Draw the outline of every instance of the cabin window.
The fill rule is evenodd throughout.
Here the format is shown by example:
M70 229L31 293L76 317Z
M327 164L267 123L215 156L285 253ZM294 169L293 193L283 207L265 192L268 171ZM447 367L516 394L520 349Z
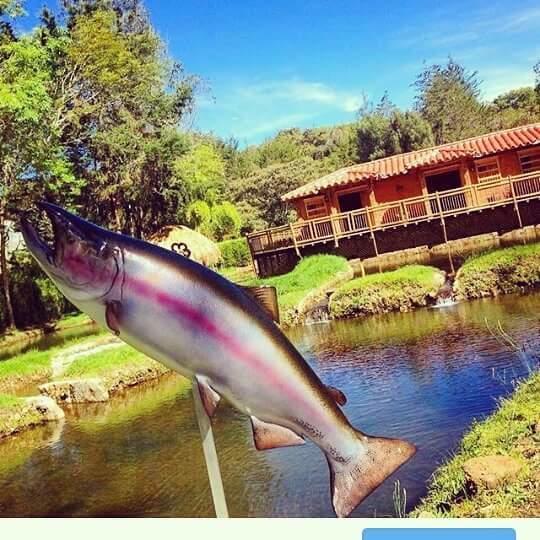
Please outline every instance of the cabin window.
M497 158L488 158L490 159L479 160L475 162L478 181L483 182L501 178L498 160Z
M540 170L540 149L534 149L533 151L522 153L519 156L521 167L522 173L528 173Z
M311 219L326 216L327 214L327 208L324 196L319 196L304 200L305 201L306 215L308 219Z

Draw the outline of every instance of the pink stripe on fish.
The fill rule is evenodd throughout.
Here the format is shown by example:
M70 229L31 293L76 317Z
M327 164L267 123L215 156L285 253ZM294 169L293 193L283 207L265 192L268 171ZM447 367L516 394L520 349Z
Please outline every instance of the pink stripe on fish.
M165 309L173 312L194 327L220 343L224 347L234 356L255 367L266 379L269 384L274 384L289 392L288 393L294 398L303 402L308 405L302 393L298 392L297 388L287 384L284 380L278 380L275 371L250 350L231 336L223 331L209 318L205 314L186 302L177 297L160 290L138 278L129 277L126 281L127 288L142 296L147 300L155 300Z

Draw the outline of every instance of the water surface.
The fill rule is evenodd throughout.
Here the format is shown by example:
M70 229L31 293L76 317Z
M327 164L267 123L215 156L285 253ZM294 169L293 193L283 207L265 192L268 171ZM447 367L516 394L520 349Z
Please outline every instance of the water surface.
M393 516L392 492L396 478L407 491L407 506L410 510L426 492L426 484L436 467L450 456L474 418L481 419L493 411L499 398L512 392L513 381L527 372L522 360L492 335L485 322L493 326L499 321L512 338L540 350L540 294L458 304L445 308L299 327L289 331L289 336L325 382L343 390L349 398L344 410L354 425L369 433L408 439L418 445L419 453L355 510L353 516ZM0 516L213 516L213 510L191 398L184 382L173 375L154 385L138 388L105 404L70 408L65 423L39 428L0 444ZM332 516L326 459L314 444L261 452L254 450L249 421L228 406L220 406L213 423L230 513L234 516Z

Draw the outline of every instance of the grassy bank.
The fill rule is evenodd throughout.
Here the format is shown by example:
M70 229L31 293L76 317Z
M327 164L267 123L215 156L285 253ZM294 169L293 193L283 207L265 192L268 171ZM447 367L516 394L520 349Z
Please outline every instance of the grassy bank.
M108 390L113 392L125 387L134 385L145 380L157 378L162 374L169 371L164 365L153 360L132 348L127 345L83 356L76 359L69 365L60 378L67 379L101 378Z
M14 433L19 432L29 427L43 423L41 415L33 408L28 406L25 399L5 394L0 394L0 440Z
M338 274L347 272L349 267L345 258L330 255L315 255L301 260L293 271L282 275L261 279L254 280L253 284L275 286L277 291L282 324L286 326L296 322L297 309L301 302L311 293L330 283Z
M458 272L455 281L454 288L456 295L459 299L470 299L483 297L496 296L500 294L517 293L540 285L540 243L518 246L500 249L468 259Z
M265 278L256 278L251 268L226 268L221 270L222 274L235 283L246 286L265 285L276 287L282 325L287 326L298 322L298 309L308 296L312 295L325 288L325 284L329 286L336 277L349 271L349 266L345 258L332 255L315 255L302 259L292 271L286 274Z
M434 477L427 496L411 515L416 516L427 513L442 517L535 517L540 515L540 373L536 373L528 380L519 385L513 396L502 401L497 411L485 421L476 424L464 438L458 452L452 460L437 471ZM496 454L511 456L522 464L522 469L515 481L503 487L490 490L484 489L475 494L470 493L462 465L471 458Z
M435 297L445 280L444 274L438 269L426 266L413 265L404 267L394 271L370 275L355 279L343 285L332 295L329 306L331 316L335 318L354 317L394 311L409 311L416 307L426 306Z

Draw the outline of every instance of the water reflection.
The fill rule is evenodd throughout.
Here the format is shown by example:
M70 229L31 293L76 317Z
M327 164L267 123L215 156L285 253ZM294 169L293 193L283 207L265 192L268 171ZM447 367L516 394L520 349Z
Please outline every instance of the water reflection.
M354 516L393 515L392 484L397 477L407 490L409 509L425 492L425 484L438 464L449 456L474 418L482 418L494 409L497 399L511 391L512 385L491 374L506 371L521 375L526 372L521 360L493 337L486 326L486 319L493 325L499 320L510 335L534 348L540 348L540 294L453 305L448 308L303 327L288 333L324 381L342 389L350 399L345 409L353 424L369 433L406 438L418 444L419 453L357 509ZM44 444L31 439L46 431L39 429L0 445L0 514L7 516L212 516L213 510L192 402L185 381L173 375L157 384L134 390L108 404L68 409L65 425L55 437L43 435ZM213 423L229 507L233 516L331 516L327 464L321 452L311 444L259 453L254 449L248 420L227 406L221 406Z

